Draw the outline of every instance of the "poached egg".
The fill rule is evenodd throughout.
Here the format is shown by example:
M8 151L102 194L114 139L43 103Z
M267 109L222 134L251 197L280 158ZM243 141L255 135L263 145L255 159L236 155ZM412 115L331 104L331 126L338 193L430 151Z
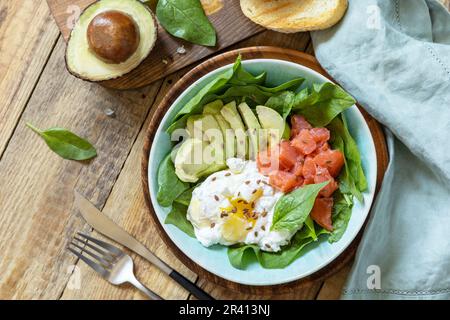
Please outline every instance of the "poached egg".
M193 190L191 201L187 213L187 217L194 227L196 238L206 247L216 244L229 245L240 243L257 245L262 251L277 252L285 245L289 243L292 234L285 230L270 231L273 218L275 204L283 194L269 185L268 178L259 172L255 161L250 160L246 161L238 158L231 158L226 161L228 169L214 173Z

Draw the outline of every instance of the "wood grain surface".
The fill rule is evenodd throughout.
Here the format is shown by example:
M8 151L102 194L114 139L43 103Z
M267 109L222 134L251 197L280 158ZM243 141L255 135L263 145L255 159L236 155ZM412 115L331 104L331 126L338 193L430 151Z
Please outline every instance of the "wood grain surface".
M149 84L190 64L240 41L265 30L252 22L244 16L240 8L239 0L221 0L223 7L209 16L210 20L216 29L217 33L217 45L214 47L206 47L192 44L169 35L160 25L158 29L158 38L155 46L147 59L136 69L130 73L122 77L112 80L102 82L102 85L112 88L123 89L138 88ZM79 14L89 5L96 0L46 0L49 6L57 24L65 40L69 38L71 30ZM186 49L186 54L178 54L176 49L182 46Z
M285 294L252 295L244 292L235 292L198 277L174 255L158 235L157 228L147 210L139 179L142 148L147 135L147 129L158 105L175 84L191 67L186 67L142 89L119 92L76 79L65 71L64 60L65 42L59 35L59 30L44 0L2 0L0 6L0 162L0 299L140 299L145 298L132 287L113 287L64 250L69 239L77 231L91 232L98 238L98 233L91 231L73 206L73 191L77 190L83 194L108 216L154 251L164 260L188 277L195 280L218 299L334 299L338 298L349 269L349 264L331 277ZM86 138L96 146L100 156L88 162L78 162L63 160L49 150L42 140L24 126L26 120L41 128L56 126L65 127ZM189 299L189 294L142 259L133 255L137 277L167 299ZM313 53L308 32L288 35L269 31L264 31L231 46L237 48L258 45L280 46ZM115 117L107 117L104 112L107 107L115 111Z
M150 122L144 144L142 159L142 182L145 199L151 215L164 242L185 265L196 273L200 278L230 290L255 295L270 296L282 294L294 294L320 285L324 280L337 272L342 268L353 258L362 234L362 231L345 251L336 259L326 267L307 277L287 284L272 286L248 286L232 282L219 277L207 271L188 258L169 238L162 227L151 204L148 181L148 161L151 148L155 147L153 140L160 122L168 109L181 93L187 89L191 84L204 75L222 66L233 63L239 54L245 60L263 58L270 58L290 61L307 67L329 77L313 56L298 51L283 48L263 46L258 46L230 51L214 57L197 66L179 80L167 94L158 106ZM377 191L381 184L388 162L387 146L383 132L380 126L376 121L360 108L362 111L373 137L377 154Z

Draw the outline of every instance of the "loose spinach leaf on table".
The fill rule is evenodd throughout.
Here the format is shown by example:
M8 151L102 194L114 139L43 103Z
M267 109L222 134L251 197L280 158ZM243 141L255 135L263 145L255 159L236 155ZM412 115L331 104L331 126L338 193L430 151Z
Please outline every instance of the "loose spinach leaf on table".
M304 89L297 94L292 109L293 111L302 115L315 127L322 127L327 125L338 115L356 103L356 101L346 92L338 86L332 83L327 82L322 84L314 84L311 90L307 88Z
M277 202L275 206L271 230L285 230L292 234L293 233L300 229L312 210L315 200L320 190L330 182L326 181L319 184L313 184L304 186L282 196Z
M188 207L182 204L175 202L174 202L171 210L167 216L165 220L165 224L172 224L191 237L195 238L195 234L194 229L191 223L188 221L186 216Z
M27 126L44 139L49 148L63 158L71 160L85 160L93 158L97 155L96 150L88 141L65 129L56 127L45 130L41 130L26 122Z
M206 16L202 6L200 0L159 0L156 9L156 13L158 20L166 31L172 35L196 44L207 46L215 46L216 42L216 32L213 26Z
M186 190L190 188L190 184L182 181L178 178L175 172L175 168L169 153L166 157L161 163L158 170L158 185L157 200L160 205L164 207L170 206L173 202L176 199Z

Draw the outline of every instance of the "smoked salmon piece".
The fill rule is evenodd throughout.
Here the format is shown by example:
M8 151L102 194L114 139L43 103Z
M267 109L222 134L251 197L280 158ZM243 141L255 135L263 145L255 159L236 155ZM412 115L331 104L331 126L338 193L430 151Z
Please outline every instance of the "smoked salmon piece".
M315 151L317 147L317 144L309 130L303 129L305 130L301 130L299 134L294 137L291 141L291 145L295 148L297 149L297 151L304 155L308 155Z
M329 231L333 231L332 220L332 216L333 198L330 197L326 198L317 198L314 205L310 215L313 220L318 224L324 228Z
M302 177L303 175L303 162L301 161L297 161L294 166L294 167L289 171L298 177Z
M317 165L321 167L326 168L332 177L337 177L339 174L344 164L344 157L342 153L338 150L329 150L320 152L314 157L314 161Z
M316 170L316 174L314 177L314 183L316 184L321 183L327 181L329 181L329 183L321 189L319 195L325 197L331 197L334 192L338 189L338 184L330 174L326 168L319 167L318 166Z
M305 118L299 115L294 115L292 116L291 117L291 138L292 138L296 136L304 129L311 129L312 127L305 119Z
M313 128L309 130L314 140L317 144L319 146L320 146L327 142L330 138L330 132L328 129L321 127L323 128Z
M279 159L280 169L285 170L289 170L294 167L298 159L298 155L296 149L292 147L289 141L284 140L280 142L278 150L279 154Z
M279 170L277 171L272 171L269 175L269 181L270 185L286 193L291 191L295 188L302 185L303 183L303 179L298 177L293 174L289 172Z

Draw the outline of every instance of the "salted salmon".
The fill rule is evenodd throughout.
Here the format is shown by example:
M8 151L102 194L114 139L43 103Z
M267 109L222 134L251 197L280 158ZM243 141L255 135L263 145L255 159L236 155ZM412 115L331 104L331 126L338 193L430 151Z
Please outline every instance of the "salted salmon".
M290 141L282 140L277 147L271 149L269 152L265 151L260 153L257 158L257 163L259 171L263 174L269 177L269 184L285 193L291 191L303 185L322 183L328 180L328 184L321 189L315 203L311 215L314 221L329 231L333 230L331 213L333 205L333 200L332 195L338 189L339 185L335 179L339 174L345 162L343 152L331 149L328 142L330 138L330 131L326 128L314 128L301 116L295 115L291 117L291 137Z
M313 220L318 224L324 228L329 231L333 231L332 216L333 198L329 197L327 198L317 198L314 205L310 215Z
M291 138L295 137L296 136L300 133L301 130L306 129L312 129L312 127L306 120L303 116L297 115L292 115L291 118Z
M326 168L319 167L318 166L316 170L316 174L314 177L314 183L318 184L323 182L328 181L329 183L321 189L319 195L325 197L330 197L338 188L338 184L335 180L330 174Z
M269 183L274 187L286 193L291 191L297 187L301 186L303 183L303 178L299 177L298 177L292 173L284 171L279 170L277 171L272 171L269 175Z
M327 150L317 154L314 158L314 162L319 166L324 167L322 168L327 168L332 177L337 177L341 170L344 164L344 157L342 153L338 150Z
M294 166L298 159L298 154L295 148L291 146L290 142L285 140L284 140L280 142L278 150L279 154L279 159L280 169L285 170L289 170Z
M317 144L312 135L310 131L311 130L304 129L299 132L300 133L291 140L291 144L300 154L304 155L308 155L315 151L317 147Z

